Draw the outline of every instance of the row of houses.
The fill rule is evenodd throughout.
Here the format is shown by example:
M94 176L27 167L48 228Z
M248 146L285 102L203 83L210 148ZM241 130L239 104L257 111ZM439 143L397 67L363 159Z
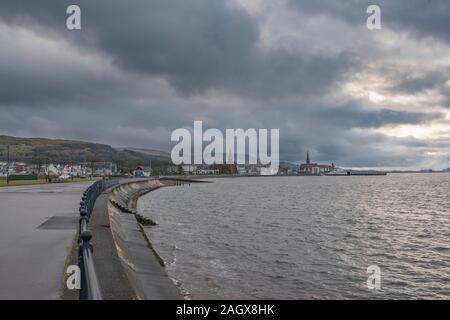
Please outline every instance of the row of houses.
M9 173L9 175L18 174L24 174L29 173L31 168L24 163L20 162L9 163L9 166L7 162L0 162L0 177L6 177Z
M212 165L208 166L204 165L181 165L181 173L192 174L224 174L247 175L261 175L262 170L266 170L264 166L258 165L247 165L225 164L221 164L217 165ZM314 163L310 161L309 150L306 156L306 162L295 168L289 167L279 168L277 175L321 175L334 173L338 169L333 163L329 164L324 164Z
M247 165L225 164L215 164L213 165L182 165L181 167L182 173L188 174L209 175L229 174L234 175L260 175L262 166L256 165Z
M29 164L21 162L0 162L0 177L4 178L9 175L44 174L42 175L70 177L107 176L113 175L117 173L117 167L114 163L109 163L101 165L80 165L58 164L45 164L43 165Z

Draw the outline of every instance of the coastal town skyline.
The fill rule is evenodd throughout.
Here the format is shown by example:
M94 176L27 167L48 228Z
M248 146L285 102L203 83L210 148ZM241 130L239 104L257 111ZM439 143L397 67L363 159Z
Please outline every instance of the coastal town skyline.
M112 165L117 169L113 170L102 169L98 172L110 172L106 175L110 175L113 171L117 173L122 171L117 167L124 167L125 158L115 161L102 154L98 156L86 153L84 155L80 154L80 150L70 152L65 154L66 160L60 161L58 156L51 155L56 149L47 154L51 149L47 150L41 145L42 141L57 142L62 143L68 146L72 143L77 144L86 144L92 146L102 146L118 152L126 151L148 156L155 156L157 166L166 168L168 173L173 173L177 172L180 166L170 162L170 152L153 149L126 147L116 147L94 142L46 138L37 137L29 138L6 136L0 136L0 138L16 140L12 146L7 142L0 140L0 174L5 175L8 159L10 159L10 170L13 170L15 162L19 168L18 172L29 173L36 171L36 165L50 167L64 168L60 170L49 170L62 175L66 175L69 169L63 169L75 165L79 167L76 175L85 175L86 171L94 172L90 165L94 163L97 165L107 163ZM376 170L390 172L411 172L415 171L422 172L446 172L450 171L450 167L443 166L437 167L406 168L400 165L384 167L380 166L352 166L341 162L336 168L363 170ZM308 147L305 154L299 156L297 160L293 161L288 161L284 159L280 159L281 163L280 170L281 174L286 173L288 169L291 174L294 167L295 175L299 172L309 173L302 168L303 165L310 164L310 150ZM313 164L321 174L332 170L335 166L335 160L328 161L319 159L312 154L315 161ZM30 149L26 155L26 160L23 153L14 151L14 144L19 144L19 150L23 147L25 140ZM131 172L138 166L146 166L149 160L141 160L130 166L125 171ZM199 170L206 170L209 166L204 162L201 166L197 166ZM230 155L223 153L222 157L225 164ZM243 158L250 159L248 151L248 145L246 145L246 152ZM239 157L240 153L236 151L233 156L235 160ZM33 149L39 150L39 154L33 156ZM192 164L181 164L181 167L188 168ZM252 167L251 163L247 163L242 167ZM164 165L157 165L162 158ZM197 170L183 170L191 173ZM81 166L87 167L82 171ZM20 168L27 168L27 170L20 170ZM35 141L40 141L37 143L32 143Z
M169 154L157 150L147 149L120 148L116 149L106 146L119 152L132 152L136 155L147 156L146 158L127 162L122 159L116 161L109 159L78 154L79 150L73 150L68 153L59 148L59 152L65 153L66 160L58 160L45 152L49 152L42 145L38 148L41 154L33 156L33 151L28 151L24 159L24 153L14 154L8 144L0 154L0 178L9 178L17 180L42 179L49 181L50 177L56 181L66 181L75 178L84 178L119 176L149 177L153 175L169 174L220 175L253 176L262 174L261 169L267 167L258 162L254 164L246 163L240 165L237 161L239 153L234 154L234 161L229 153L226 161L223 153L224 162L220 163L206 164L188 164L182 163L177 165L171 162ZM320 163L315 159L311 160L310 153L308 149L304 159L293 162L282 161L276 175L347 175L354 174L363 175L384 174L388 172L420 172L424 173L441 172L450 172L450 168L423 168L419 170L412 170L372 168L342 166L333 162L329 163ZM33 143L36 139L29 140L21 138L22 149L25 141L34 149ZM66 149L70 144L76 141L56 140L64 144ZM152 159L155 160L156 165L152 166ZM38 139L41 143L47 139Z

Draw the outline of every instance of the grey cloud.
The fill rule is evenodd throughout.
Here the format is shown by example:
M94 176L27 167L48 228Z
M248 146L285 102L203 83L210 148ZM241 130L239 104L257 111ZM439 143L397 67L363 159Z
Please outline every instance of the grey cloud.
M386 76L390 78L395 85L389 89L394 92L398 92L411 94L420 93L424 91L433 89L444 90L446 86L446 82L450 79L450 67L440 67L430 71L425 71L417 74L417 72L412 74L404 70L397 70L390 68L384 68L380 71Z
M37 71L34 65L30 71L29 64L20 64L15 66L13 70L5 70L3 67L4 59L0 63L0 69L3 73L0 79L0 105L13 107L18 105L32 107L45 107L59 105L63 108L77 105L81 107L94 101L108 101L111 97L110 92L115 90L115 95L122 91L125 83L102 75L98 75L87 70L74 69L66 65L60 65L52 61L46 61L46 65L39 65Z
M441 93L444 97L445 101L444 102L444 107L449 108L450 108L450 86L449 88L448 86L442 89L441 88Z
M309 0L289 0L290 5L303 13L309 14L328 15L345 21L355 26L359 25L364 28L367 17L366 10L369 5L379 5L381 9L382 21L383 26L396 30L400 29L412 31L418 36L430 36L450 42L450 3L446 0L435 0L431 1L421 0L379 0L375 1L369 0L349 0L345 1L325 0L307 1Z
M443 117L438 113L402 112L388 106L382 109L366 108L364 101L350 101L337 90L350 73L365 66L364 52L327 53L285 48L267 49L260 46L260 20L232 2L220 0L86 1L77 1L82 8L83 30L79 32L65 30L65 9L72 1L16 1L0 2L0 20L14 31L25 29L57 43L67 42L66 51L40 43L23 48L18 39L10 38L8 47L2 47L0 59L0 110L4 116L0 117L0 126L2 133L26 136L73 138L106 143L116 146L143 147L170 150L170 132L177 128L192 125L194 120L205 120L205 126L220 128L279 128L281 135L281 158L300 162L309 148L317 161L332 162L342 165L414 165L423 160L426 148L445 148L446 142L435 143L409 138L398 139L353 128L372 129L389 125L426 123ZM330 14L353 23L365 23L365 8L354 10L361 2L300 1L294 5L311 14ZM415 91L438 86L444 78L439 72L412 78L406 74L392 74L398 87L391 90ZM429 33L425 26L421 34ZM336 101L327 96L336 95ZM428 21L431 14L425 11ZM391 21L387 12L387 24Z
M379 128L387 125L400 124L418 124L445 117L445 114L435 113L428 113L412 112L398 111L390 109L366 110L363 108L350 105L340 107L331 109L322 109L316 114L321 118L326 118L331 123L341 127L352 128Z
M339 139L331 138L329 143L324 143L313 148L312 154L318 161L330 162L334 161L337 165L350 167L356 163L360 166L365 167L375 167L379 166L394 167L417 167L418 163L421 163L427 160L426 151L436 146L431 140L423 140L410 137L399 138L386 136L379 133L368 133L360 135L354 135L349 132L345 132Z
M444 100L441 106L450 108L450 88L447 83L450 78L450 68L442 68L432 71L424 72L418 75L416 74L411 75L404 71L392 70L387 71L388 76L394 84L393 86L384 88L392 93L401 93L411 95L419 94L431 90L433 90L442 96ZM386 70L382 71L386 73Z
M355 165L371 167L382 166L405 167L417 165L424 157L424 150L428 145L426 141L416 141L413 143L410 138L397 139L386 136L380 133L367 132L365 133L356 133L350 130L344 130L331 127L324 130L322 126L318 126L316 130L311 129L300 134L294 139L292 139L290 148L297 147L297 153L288 154L288 160L295 161L304 161L306 153L308 150L313 161L321 163L334 163L338 166L345 167L350 167ZM315 138L314 135L319 136Z
M243 96L270 98L277 98L301 94L306 95L318 94L332 87L338 80L342 79L356 62L350 53L343 53L337 57L324 54L309 56L298 52L292 53L285 50L265 50L260 48L258 22L241 7L226 1L194 0L177 1L159 0L148 1L136 0L131 2L115 1L78 1L82 11L84 29L79 32L65 31L65 8L71 1L65 1L50 1L28 2L18 1L3 1L0 7L0 17L12 25L38 25L46 27L75 43L84 45L85 48L101 50L105 54L111 56L115 64L121 68L146 75L164 77L182 95L189 96L203 93L212 89L223 91Z
M416 161L425 151L417 149L431 147L431 141L419 140L411 137L399 138L388 137L380 133L365 130L400 124L420 124L443 118L444 114L438 113L406 112L387 109L369 109L361 106L360 102L353 101L343 105L338 105L333 108L328 108L322 104L299 108L298 105L280 105L278 109L265 108L257 119L266 119L262 127L280 128L280 150L285 160L292 161L303 161L307 150L311 151L317 161L350 166L356 163L361 166L398 165L412 165L415 157ZM239 122L240 127L259 127L250 118ZM407 155L415 149L416 156L405 162Z
M89 104L95 101L109 101L112 91L116 97L122 94L130 94L134 89L127 84L128 77L125 77L95 55L82 53L74 46L70 46L60 39L49 39L37 36L31 31L9 27L0 23L0 41L2 45L0 60L0 105L7 106L45 107L57 105L64 107L71 107L75 104L81 106Z
M398 84L394 89L401 92L412 93L417 93L429 89L433 89L444 84L447 78L443 73L437 72L433 72L427 74L423 76L411 77L407 77Z

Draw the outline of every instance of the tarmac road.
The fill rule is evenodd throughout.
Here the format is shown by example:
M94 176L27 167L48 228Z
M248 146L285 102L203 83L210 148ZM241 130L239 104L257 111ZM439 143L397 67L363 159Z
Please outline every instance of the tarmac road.
M5 187L0 188L0 299L58 299L63 276L65 260L76 233L79 203L83 192L92 182L77 183L51 184L42 185Z

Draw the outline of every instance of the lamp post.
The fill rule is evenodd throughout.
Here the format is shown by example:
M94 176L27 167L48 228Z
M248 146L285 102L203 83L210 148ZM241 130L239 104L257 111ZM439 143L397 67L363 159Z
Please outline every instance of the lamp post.
M7 149L7 185L9 185L9 171L10 155L10 147L8 144Z
M50 175L49 168L49 158L46 158L46 168L47 166L46 175L46 182L48 183L50 182L50 178L49 173Z

